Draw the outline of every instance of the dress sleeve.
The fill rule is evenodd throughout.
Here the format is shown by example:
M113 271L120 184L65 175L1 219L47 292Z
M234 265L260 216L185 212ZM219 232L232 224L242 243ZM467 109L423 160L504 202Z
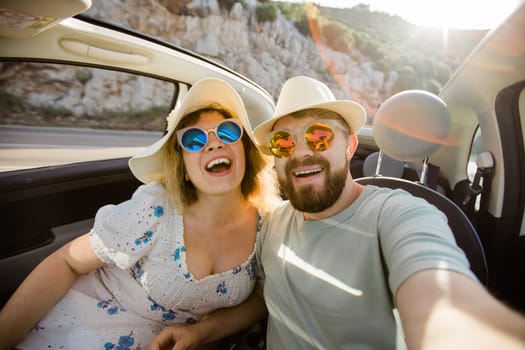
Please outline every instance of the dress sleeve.
M95 217L94 225L90 233L91 244L97 256L106 263L124 269L131 267L142 257L147 255L156 242L161 221L164 217L165 197L162 185L155 183L149 183L138 188L130 199L117 205L107 205L100 208Z

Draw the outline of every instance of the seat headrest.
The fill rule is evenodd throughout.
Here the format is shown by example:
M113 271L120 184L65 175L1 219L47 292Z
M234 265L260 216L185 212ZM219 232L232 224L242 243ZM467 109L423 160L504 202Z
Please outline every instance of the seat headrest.
M364 161L363 166L363 176L367 177L376 175L380 175L384 176L402 178L404 171L404 162L394 159L383 153L381 159L381 163L380 167L379 174L376 173L377 169L377 165L379 157L379 152L374 152L367 156Z
M451 125L451 118L447 107L443 100L436 95L422 90L408 90L396 94L387 99L378 109L373 121L373 133L376 143L384 153L398 160L409 162L423 160L429 157L442 145L446 143Z

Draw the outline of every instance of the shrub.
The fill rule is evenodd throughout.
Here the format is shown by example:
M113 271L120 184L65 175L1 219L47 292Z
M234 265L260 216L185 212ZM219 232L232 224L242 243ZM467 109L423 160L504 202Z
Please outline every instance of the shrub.
M78 81L83 84L84 84L92 78L92 73L90 70L86 69L79 69L75 71L75 76Z
M276 6L272 3L263 3L256 6L255 12L257 19L259 23L268 21L271 22L275 21L277 17L277 12L278 10Z
M231 9L236 2L240 2L244 7L244 2L241 0L218 0L218 3L221 8L224 8L228 10L228 11L231 10Z
M323 25L322 30L322 34L324 39L328 46L337 51L349 53L354 48L356 43L356 39L352 36L351 32L342 25L336 22L328 21Z
M308 18L306 14L304 13L298 20L294 21L294 25L300 33L304 35L305 36L311 36L311 33Z

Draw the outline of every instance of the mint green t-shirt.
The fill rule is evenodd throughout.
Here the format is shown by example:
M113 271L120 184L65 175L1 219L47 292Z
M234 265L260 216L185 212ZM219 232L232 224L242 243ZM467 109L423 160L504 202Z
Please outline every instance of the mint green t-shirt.
M335 216L320 221L304 221L302 213L296 210L287 202L265 222L257 250L260 265L258 271L264 285L264 297L269 311L267 345L268 350L319 349L394 349L396 344L396 325L392 310L394 306L392 301L398 288L407 277L420 270L434 268L453 270L476 279L462 250L457 246L444 214L424 200L413 196L404 191L367 186L352 205ZM388 270L384 272L381 250Z

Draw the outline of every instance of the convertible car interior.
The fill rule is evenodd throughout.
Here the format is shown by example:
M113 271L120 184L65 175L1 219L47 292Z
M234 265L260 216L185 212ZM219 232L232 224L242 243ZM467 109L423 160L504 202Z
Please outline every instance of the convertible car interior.
M499 26L489 31L451 77L438 95L420 90L410 90L397 93L381 104L370 126L358 132L359 147L350 164L351 175L360 183L404 189L431 202L446 214L458 244L465 252L471 264L471 269L492 294L513 308L525 313L525 91L525 2L521 1ZM5 0L0 6L0 62L0 97L7 96L12 84L22 76L40 77L39 71L56 64L67 65L79 81L97 69L134 76L137 81L152 79L171 88L166 95L165 116L193 83L204 77L215 76L229 81L244 99L253 127L271 116L274 109L274 98L258 84L227 67L187 50L153 37L98 20L81 14L92 5L90 0L47 1ZM126 201L140 184L129 171L128 160L133 152L115 155L104 149L102 158L9 169L0 173L0 211L4 228L0 250L0 305L4 304L28 273L46 256L70 240L90 230L96 210L105 204ZM33 149L31 145L12 145L5 137L2 158L15 151ZM6 120L9 112L22 104L4 103L2 118ZM30 136L37 145L41 129ZM65 151L73 156L83 148ZM46 151L52 152L60 146L47 146Z

